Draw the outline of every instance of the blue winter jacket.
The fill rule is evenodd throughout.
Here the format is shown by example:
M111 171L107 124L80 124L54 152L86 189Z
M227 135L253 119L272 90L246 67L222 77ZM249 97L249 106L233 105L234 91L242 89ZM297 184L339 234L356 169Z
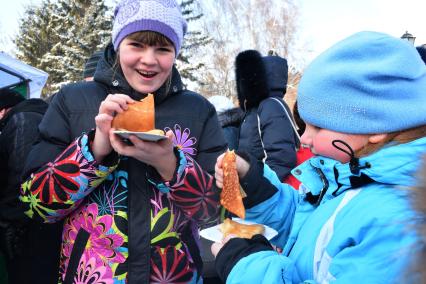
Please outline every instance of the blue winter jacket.
M410 205L410 188L415 182L415 172L420 163L420 155L426 152L426 137L409 143L385 147L370 156L360 159L360 166L371 165L353 174L348 164L343 164L331 159L318 156L311 159L291 171L303 183L298 192L286 184L281 183L273 171L259 163L251 162L250 171L241 182L248 196L245 201L247 210L245 218L270 226L280 233L272 242L285 250L280 255L263 240L231 239L218 254L216 261L216 267L221 277L229 283L408 283L410 262L415 254L415 245L416 237L412 227L414 214ZM324 195L318 205L308 202L310 193L317 197L323 188Z

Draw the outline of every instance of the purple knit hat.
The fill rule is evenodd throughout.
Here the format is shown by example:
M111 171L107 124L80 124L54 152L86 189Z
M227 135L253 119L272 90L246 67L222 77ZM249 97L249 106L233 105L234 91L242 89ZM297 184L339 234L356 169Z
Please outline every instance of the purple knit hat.
M157 32L167 37L174 45L177 57L182 44L183 38L187 29L187 25L185 20L183 17L179 6L175 0L122 0L116 7L114 14L114 21L112 33L112 41L116 52L119 46L119 45L124 38L130 34L141 31L152 31Z

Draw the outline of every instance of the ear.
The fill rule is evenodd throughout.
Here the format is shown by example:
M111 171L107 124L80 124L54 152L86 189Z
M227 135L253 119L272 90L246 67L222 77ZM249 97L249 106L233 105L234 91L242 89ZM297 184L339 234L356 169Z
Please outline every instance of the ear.
M388 136L388 134L384 133L380 134L374 134L369 136L368 141L373 144L376 144L381 142L385 140Z

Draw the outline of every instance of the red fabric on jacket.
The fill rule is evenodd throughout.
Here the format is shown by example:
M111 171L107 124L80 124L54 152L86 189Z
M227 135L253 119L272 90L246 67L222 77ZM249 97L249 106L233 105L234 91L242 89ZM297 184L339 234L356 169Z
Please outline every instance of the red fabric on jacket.
M297 152L296 154L297 160L297 166L301 164L305 161L314 156L314 155L309 148L300 147ZM295 178L292 174L290 174L282 181L290 185L296 189L297 191L301 182Z

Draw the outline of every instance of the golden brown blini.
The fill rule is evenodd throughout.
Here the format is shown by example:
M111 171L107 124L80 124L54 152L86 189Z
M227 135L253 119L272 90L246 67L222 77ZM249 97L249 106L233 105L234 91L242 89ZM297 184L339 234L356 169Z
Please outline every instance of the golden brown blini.
M224 238L230 234L235 235L241 238L246 238L250 239L253 236L257 234L263 234L265 230L264 226L260 224L250 224L252 225L245 224L241 224L232 220L228 218L226 218L219 228L222 233Z
M245 218L245 210L240 189L239 179L238 174L236 167L236 154L232 151L228 150L225 154L223 160L223 186L220 197L220 201L221 205L225 207L229 211L233 213L239 217L243 219Z
M122 113L118 113L114 118L112 122L112 127L118 130L123 130L139 132L144 132L149 131L155 129L155 117L154 98L152 94L148 94L145 98L138 102L133 103L128 105L128 109Z

